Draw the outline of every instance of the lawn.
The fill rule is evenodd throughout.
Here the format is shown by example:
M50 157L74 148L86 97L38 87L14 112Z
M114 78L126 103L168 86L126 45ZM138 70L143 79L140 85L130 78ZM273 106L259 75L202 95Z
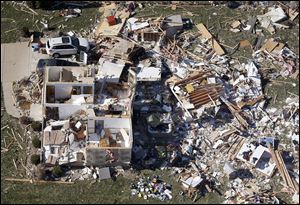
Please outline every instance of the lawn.
M41 184L37 185L33 184L11 183L5 182L1 187L1 203L69 203L73 204L86 203L130 203L164 203L155 199L144 200L135 196L131 196L130 187L132 180L124 177L118 177L116 181L108 180L93 183L93 181L85 181L77 182L74 184L69 185L47 184ZM155 171L145 170L140 174L147 176L152 176L154 173L159 176L166 182L171 184L173 189L172 195L173 199L167 202L181 204L192 203L192 200L184 196L179 195L179 191L181 191L180 184L175 181L174 177L169 176L169 171L163 171L159 170ZM206 197L198 199L197 203L212 203L219 204L224 199L215 193L210 193Z
M13 7L9 2L1 3L1 43L7 43L19 41L21 34L21 30L23 27L27 27L31 30L36 31L42 31L43 25L38 21L48 21L49 27L55 27L58 34L58 31L64 32L75 31L79 31L87 29L93 24L101 17L101 13L99 13L98 8L87 8L83 9L80 17L70 18L66 21L64 17L59 16L59 10L48 10L36 9L37 15L28 14L27 12L22 11L20 7ZM64 25L59 30L57 29L60 25Z

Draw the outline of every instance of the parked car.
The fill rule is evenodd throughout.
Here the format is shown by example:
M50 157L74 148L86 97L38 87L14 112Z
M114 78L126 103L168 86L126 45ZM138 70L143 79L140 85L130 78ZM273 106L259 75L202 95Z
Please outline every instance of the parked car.
M64 55L72 55L80 53L80 51L82 51L87 52L90 48L90 46L88 40L84 38L80 38L67 36L62 36L64 37L51 38L47 41L46 46L46 50L48 54L56 58L57 58Z
M56 59L40 59L37 64L37 70L38 72L42 72L43 74L45 66L80 66L79 64L75 62L71 62L66 60Z

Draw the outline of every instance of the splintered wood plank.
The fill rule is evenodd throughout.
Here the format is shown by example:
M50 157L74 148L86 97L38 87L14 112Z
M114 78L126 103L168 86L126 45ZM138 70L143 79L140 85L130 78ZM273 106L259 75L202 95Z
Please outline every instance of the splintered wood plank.
M216 53L216 54L220 55L224 55L225 53L225 52L220 45L213 37L212 35L207 29L204 25L205 24L199 23L201 24L196 25L197 29L198 29L202 36L208 39L210 39L210 43Z
M212 35L211 34L204 25L205 24L199 23L201 24L196 25L197 28L202 35L203 36L208 39L212 38Z
M278 43L273 41L272 39L268 39L266 43L263 45L261 49L264 50L268 51L270 53L273 51L278 44Z
M297 11L292 9L288 9L288 16L289 16L291 21L292 21L299 15L299 11L298 13Z

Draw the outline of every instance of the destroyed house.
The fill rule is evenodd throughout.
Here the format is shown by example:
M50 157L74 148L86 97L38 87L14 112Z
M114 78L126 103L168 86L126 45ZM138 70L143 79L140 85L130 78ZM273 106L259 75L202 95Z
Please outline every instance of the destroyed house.
M81 109L85 108L88 104L92 105L94 102L94 75L93 71L83 67L60 67L52 66L46 68L44 86L44 95L45 115L51 119L66 119L74 113Z
M63 164L67 164L77 166L83 165L85 157L84 156L85 139L84 130L84 126L82 126L80 122L76 124L76 127L82 128L77 130L69 126L72 125L69 120L65 120L59 121L50 122L48 126L44 129L43 136L43 144L45 164L48 165Z
M78 67L70 67L66 68L62 67L53 66L45 68L44 85L43 110L46 121L46 126L43 132L43 140L44 160L46 165L65 164L77 166L89 165L101 166L119 164L127 164L131 161L132 138L132 126L131 122L132 108L131 102L133 98L135 90L135 73L129 69L127 72L123 72L125 64L122 60L117 60L105 59L102 64L100 60L98 68ZM128 77L125 81L119 79Z
M97 79L95 95L95 105L94 109L88 109L88 115L86 157L86 165L98 165L107 164L111 165L118 164L127 164L131 161L132 140L133 136L131 119L132 113L132 103L135 91L135 72L129 68L126 76L124 73L125 62L121 60L113 60L105 58L100 58L99 62L99 66L96 77ZM122 78L124 74L126 77Z

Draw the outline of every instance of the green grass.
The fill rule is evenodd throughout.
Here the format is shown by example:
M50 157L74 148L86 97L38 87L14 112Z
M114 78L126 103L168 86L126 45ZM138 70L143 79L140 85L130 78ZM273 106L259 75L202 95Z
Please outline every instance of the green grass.
M259 14L264 14L265 11L260 7L254 10L231 9L225 6L219 7L204 6L200 7L186 6L182 8L178 7L175 11L172 11L170 7L166 6L159 6L147 7L141 13L137 13L137 17L141 16L145 16L145 18L150 15L155 14L158 16L162 15L162 16L174 14L179 14L183 17L192 19L195 25L203 23L216 38L219 42L227 45L233 47L241 40L249 40L250 43L254 43L256 35L248 32L247 31L243 31L236 33L229 31L230 23L236 20L248 20L249 17L258 15ZM299 34L299 27L295 26L293 28L284 30L277 30L275 34L272 35L267 31L263 29L263 32L266 38L274 37L275 38L279 37L282 42L286 42L289 47L298 54L299 52ZM231 57L239 59L241 63L246 62L250 57L251 59L252 51L250 48L239 48ZM190 31L195 33L199 30L195 27ZM299 18L294 20L295 24L299 23ZM194 16L187 15L187 12L191 12ZM229 49L223 46L225 50ZM289 35L286 35L288 31Z
M32 15L27 13L23 11L18 7L14 8L10 3L6 2L1 4L1 43L8 43L15 42L19 40L22 34L20 30L24 27L28 27L29 30L40 31L42 30L43 26L40 22L36 22L37 20L41 20L43 19L48 21L49 27L53 26L57 28L60 24L66 26L61 30L56 29L54 32L62 31L63 32L74 31L78 31L88 29L95 21L95 19L99 19L101 16L97 8L90 8L82 9L82 15L78 17L68 19L68 21L65 21L65 18L59 16L59 10L50 11L38 9L34 10L40 15ZM9 31L12 29L16 29L17 30Z
M288 83L278 82L270 82L265 85L264 90L265 95L269 98L269 106L272 107L281 107L281 106L286 104L285 102L288 97L294 98L295 96L291 94L289 93L291 93L295 94L299 96L299 76L297 79L285 78L281 77L275 80L282 81L286 82ZM294 86L290 83L294 83L297 85L295 86Z
M13 130L15 134L21 145L24 149L22 151L19 147L17 143L12 143L12 144L9 149L9 151L1 153L1 184L2 186L3 177L11 176L14 175L17 177L25 177L25 170L22 169L20 164L17 162L21 160L22 157L24 164L26 161L26 140L24 136L24 132L20 125L19 126L18 120L10 116L5 112L4 105L3 95L2 90L2 85L1 88L1 128L7 125L9 126L1 131L1 148L5 148L4 138L6 143L6 147L8 147L10 143L15 139L12 137L11 130ZM18 174L17 176L16 171L13 163L13 159L15 160L18 167L20 167L20 170L18 170ZM24 140L24 142L22 142L20 138L17 135L17 133L21 133L20 134Z
M35 185L37 184L12 183L6 182L3 188L1 185L1 203L70 203L74 204L85 203L144 203L166 203L155 199L144 200L135 196L131 196L130 187L131 179L126 178L119 176L115 182L109 179L99 182L91 183L94 181L85 181L77 182L74 184L69 185L57 184L43 184ZM180 204L192 203L191 199L179 195L180 188L180 184L174 180L174 178L170 176L168 171L155 171L145 170L140 174L147 176L152 176L154 173L160 176L165 182L170 183L173 187L173 191L172 193L173 199L166 202ZM197 203L218 203L222 202L222 198L215 193L209 193L206 197L198 199Z

